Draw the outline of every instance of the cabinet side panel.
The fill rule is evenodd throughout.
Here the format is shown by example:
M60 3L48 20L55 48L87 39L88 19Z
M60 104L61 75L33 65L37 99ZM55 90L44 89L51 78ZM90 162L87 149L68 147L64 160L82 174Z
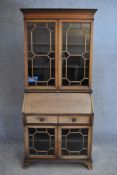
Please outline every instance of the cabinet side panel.
M90 45L90 61L89 65L90 63L89 68L89 86L91 89L92 83L92 69L93 55L93 21L91 21L91 32Z
M24 23L24 63L25 73L24 77L25 75L25 87L29 86L28 85L28 80L27 82L28 78L28 61L27 63L28 53L27 55L28 51L27 44L28 43L27 38L27 24L25 20Z

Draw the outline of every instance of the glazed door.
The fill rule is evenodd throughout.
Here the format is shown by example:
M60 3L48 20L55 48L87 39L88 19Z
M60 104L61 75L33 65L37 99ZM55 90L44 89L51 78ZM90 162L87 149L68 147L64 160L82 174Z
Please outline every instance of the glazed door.
M93 26L91 21L65 20L64 21L58 20L40 20L36 21L29 21L25 22L25 30L26 34L25 45L25 76L26 88L32 89L51 90L77 90L81 89L88 90L91 86L91 76L92 68L91 70L92 60L92 34Z
M40 126L36 125L32 126L26 126L25 129L25 152L27 157L36 158L50 158L69 159L76 159L89 158L89 156L91 152L91 146L92 132L92 128L89 126L64 126L45 126L47 125Z
M61 85L62 89L87 89L90 83L90 71L88 71L92 68L90 67L91 49L91 24L90 22L66 21L62 21L61 24L61 53L62 61L61 68L62 66L61 79Z
M27 86L34 89L34 88L41 89L54 89L56 86L56 67L56 46L55 42L56 38L56 21L49 21L51 20L46 21L40 20L42 21L29 21L25 23L26 40L25 57L25 63L26 69L25 76L26 86Z
M35 158L56 158L57 156L57 128L53 126L29 126L25 128L25 152L26 152L28 157Z
M90 148L91 128L87 126L60 126L59 129L59 157L62 159L77 159L88 158L89 156Z

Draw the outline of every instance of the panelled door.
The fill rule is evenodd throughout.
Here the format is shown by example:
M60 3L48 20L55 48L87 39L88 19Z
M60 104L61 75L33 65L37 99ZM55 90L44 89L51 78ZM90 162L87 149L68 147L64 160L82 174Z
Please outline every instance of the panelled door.
M88 88L88 87L90 84L90 77L91 79L90 71L88 71L92 68L90 67L91 49L91 22L87 21L69 20L64 20L60 22L60 24L61 42L59 48L60 46L61 58L61 79L60 81L61 85L61 89L83 89Z
M28 157L35 158L57 158L59 157L61 159L76 159L89 158L90 149L91 141L91 127L89 126L63 126L65 125L59 126L38 126L34 125L36 126L27 126L25 129L25 134L26 138L25 143L25 150Z
M88 20L83 21L73 20L35 20L37 21L31 20L33 21L26 21L25 24L26 37L25 42L26 40L25 57L25 66L26 64L25 79L26 85L28 88L45 90L44 89L66 90L71 90L88 89L91 84L91 73L92 47L91 48L92 42L92 22Z
M52 158L52 159L57 157L57 128L53 126L38 126L34 125L36 126L27 126L25 129L25 134L26 138L25 143L25 148L27 156L33 158Z
M57 34L56 25L56 21L50 20L44 21L46 20L40 20L36 21L32 20L34 21L29 21L25 23L26 29L26 40L25 40L27 44L26 45L26 58L28 59L25 59L26 63L26 71L27 69L26 76L26 85L33 88L46 89L51 89L55 88L56 84L56 68L56 54L57 48L56 50L56 45L57 37L56 39Z
M60 126L59 129L59 157L62 159L76 159L89 158L90 146L91 130L92 129L88 126Z

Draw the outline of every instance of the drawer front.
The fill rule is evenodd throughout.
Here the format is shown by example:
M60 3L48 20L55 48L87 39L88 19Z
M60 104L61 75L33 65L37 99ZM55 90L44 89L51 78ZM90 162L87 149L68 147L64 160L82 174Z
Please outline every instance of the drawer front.
M59 117L59 123L62 124L66 124L64 123L69 124L89 124L90 122L90 116L61 116L63 117Z
M57 116L27 116L26 119L26 123L38 123L36 124L42 123L46 124L51 123L57 123Z

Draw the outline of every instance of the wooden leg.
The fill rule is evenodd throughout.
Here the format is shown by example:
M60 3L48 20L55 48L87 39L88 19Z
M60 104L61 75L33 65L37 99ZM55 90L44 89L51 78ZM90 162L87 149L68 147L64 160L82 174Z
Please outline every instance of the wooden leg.
M27 168L28 167L32 164L32 161L24 158L23 163L23 168Z
M85 166L90 170L93 170L93 164L92 160L88 160L84 162Z

